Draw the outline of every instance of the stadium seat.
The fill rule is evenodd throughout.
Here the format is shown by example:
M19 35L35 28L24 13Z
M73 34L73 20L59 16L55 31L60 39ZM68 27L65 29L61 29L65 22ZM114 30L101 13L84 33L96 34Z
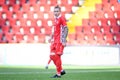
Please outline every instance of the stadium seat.
M15 34L11 33L6 33L5 35L7 43L14 43L15 41L13 39L13 35Z
M0 2L0 6L2 4L5 4L5 0L1 0Z
M21 34L30 34L30 27L26 26L21 26L20 31Z
M115 34L114 41L115 39L116 44L120 44L120 34Z
M27 43L34 43L34 35L32 34L27 34Z
M98 22L97 19L93 18L90 18L89 21L89 25L92 26L98 26Z
M96 11L95 14L96 12L96 17L97 19L101 19L102 17L102 19L106 17L104 17L104 12L102 11Z
M6 4L2 4L0 5L2 9L0 10L3 11L8 11L8 6ZM1 1L0 0L0 2L1 2Z
M14 26L16 25L10 27L12 27L12 32L13 34L20 33L20 26Z
M32 3L31 5L30 3L30 11L35 11L33 12L40 11L40 6L41 5L37 4Z
M35 29L34 34L40 34L41 32L41 27L34 26L34 31Z
M111 28L111 32L114 34L119 34L120 32L120 27L116 26L112 26Z
M104 13L105 18L115 18L114 13L113 11L105 11L105 15Z
M106 33L110 33L110 31L111 27L109 26L103 26L102 28L101 26L101 31L103 34Z
M105 34L104 39L106 43L106 44L111 45L115 44L114 39L113 41L113 37L114 35L110 33L105 33L104 36Z
M10 6L12 3L12 5L16 4L16 0L7 0L5 1L9 1Z
M80 0L72 0L72 5L76 6L80 3L78 1Z
M84 26L83 28L83 32L84 34L88 34L91 33L91 28L92 30L91 26Z
M52 31L51 32L51 27L47 26L43 28L45 28L45 34L47 35L51 35Z
M18 19L20 20L20 26L27 26L26 21L26 19L22 18Z
M101 33L101 27L97 26L92 26L92 29L91 30L93 34L100 33Z
M111 26L119 26L117 24L117 20L113 18L111 19L110 17L108 20L108 25Z
M2 43L2 39L3 35L4 34L0 33L0 43Z
M21 11L27 12L30 11L30 4L22 4L21 7Z
M50 5L51 6L55 6L56 5L58 0L54 0L53 2L53 0L49 0L50 2L49 6Z
M114 14L115 18L120 18L120 14L119 16L120 12L120 11L114 11Z
M89 13L89 18L92 19L96 19L96 13L91 11Z
M97 11L102 11L103 9L103 5L101 4L95 4L96 10Z
M19 33L15 34L15 40L17 43L21 43L23 40L23 34Z
M102 19L98 19L98 25L101 26L108 26L108 20L104 18Z
M43 34L39 34L37 35L38 37L38 42L41 43L45 43L45 35Z
M89 20L87 19L83 19L82 22L82 26L89 26Z
M83 31L83 27L81 26L75 26L75 30L76 34L82 33Z
M10 27L8 26L2 26L2 33L6 33L4 34L9 33Z
M76 34L68 34L68 43L70 44L74 44L76 40Z
M96 41L98 45L106 45L106 44L103 37L104 37L104 35L100 33L93 34L95 35L95 41Z
M103 3L103 11L111 11L111 4L109 3Z

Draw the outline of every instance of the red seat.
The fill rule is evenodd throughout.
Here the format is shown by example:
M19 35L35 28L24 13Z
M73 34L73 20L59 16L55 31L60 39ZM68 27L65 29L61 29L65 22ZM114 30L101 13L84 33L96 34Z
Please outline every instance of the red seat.
M92 33L101 33L101 27L97 26L92 26L92 30L91 28Z
M89 12L89 18L92 19L96 19L96 15L95 17L96 13L94 12Z
M6 33L5 36L8 43L14 43L15 41L14 42L13 35L15 34L11 33Z
M5 4L5 1L7 0L1 0L0 2L0 6L2 4Z
M5 20L0 18L0 25L3 26L5 25Z
M16 0L9 0L9 4L13 4L12 5L16 4Z
M15 34L15 36L16 39L14 40L18 43L21 43L23 40L23 34L19 33Z
M115 39L116 44L120 44L120 34L115 34L114 41Z
M43 28L45 28L45 34L47 35L51 35L52 31L52 28L48 26Z
M43 34L39 34L37 35L38 37L38 42L41 43L45 43L45 35Z
M100 10L101 11L96 11L96 18L101 19L102 18L106 18L104 16L104 12Z
M22 4L21 8L23 9L21 10L27 12L30 11L30 4Z
M83 27L81 26L75 26L75 30L76 34L82 33L83 31Z
M110 31L111 27L109 26L104 26L101 28L101 32L104 33L110 33Z
M30 10L34 9L33 10L34 12L39 11L40 11L40 5L35 3L36 4L32 3L30 6ZM35 2L35 1L34 0L34 2Z
M93 18L90 18L89 21L89 25L92 26L98 26L98 22L97 19Z
M41 4L44 5L47 3L47 0L39 0L41 1L36 2L41 5Z
M114 14L115 18L120 18L120 14L119 16L120 12L118 9L118 11L114 11Z
M86 34L91 33L91 26L84 26L83 29L83 33Z
M114 27L111 27L111 32L115 34L120 33L120 27L116 26L112 26Z
M103 11L112 11L111 8L111 4L107 3L103 3Z
M27 43L33 43L34 41L34 35L32 34L27 34Z
M51 6L55 6L56 5L58 0L56 0L52 1L54 0L50 0L50 4Z
M8 26L2 26L2 33L9 33L10 29L10 27Z
M26 19L22 18L18 20L20 20L20 26L27 26L26 21Z
M104 13L105 18L115 18L114 13L113 11L105 11L105 15Z
M26 26L22 26L20 29L20 33L23 34L30 34L30 27Z
M72 5L78 5L79 4L79 0L72 0Z
M71 44L73 43L73 45L76 40L76 34L68 34L68 43Z
M41 32L41 27L34 26L34 30L35 30L34 34L40 34Z
M113 37L114 35L110 33L105 33L104 39L106 43L106 44L111 45L115 44L114 39L113 41Z
M98 45L106 45L106 44L103 37L104 37L104 35L100 33L96 33L95 36L95 41L96 41Z
M1 4L2 10L3 11L8 11L8 5L7 5L4 3L5 4ZM1 2L1 1L0 0L0 2Z
M13 34L20 33L20 27L18 26L11 26L12 28L12 32Z
M95 7L96 7L96 11L102 11L103 9L103 4L96 4Z
M28 0L20 0L19 3L19 4L23 5L27 3L25 2Z
M37 15L39 20L40 19L44 19L44 14L41 12L35 12Z
M89 26L89 20L87 19L83 19L82 21L82 25L85 26Z
M2 39L3 35L4 34L0 33L0 43L2 43Z
M103 18L104 19L98 19L98 25L101 26L108 26L108 20Z
M108 19L108 25L111 26L117 26L117 20L113 18L112 19Z
M37 2L37 0L28 0L29 2L29 4L36 4ZM40 0L40 1L41 1L42 0Z

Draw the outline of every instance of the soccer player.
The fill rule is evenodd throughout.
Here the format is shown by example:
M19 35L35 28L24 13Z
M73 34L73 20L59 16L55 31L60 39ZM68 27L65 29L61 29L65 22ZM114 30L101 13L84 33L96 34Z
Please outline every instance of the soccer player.
M54 7L54 17L55 19L53 28L53 32L51 36L51 39L49 40L51 44L50 49L50 59L52 60L56 67L56 74L51 78L60 78L62 74L63 75L66 74L65 70L63 70L62 65L61 56L63 53L64 48L66 45L66 38L68 34L68 28L66 22L65 17L61 15L61 9L58 5Z

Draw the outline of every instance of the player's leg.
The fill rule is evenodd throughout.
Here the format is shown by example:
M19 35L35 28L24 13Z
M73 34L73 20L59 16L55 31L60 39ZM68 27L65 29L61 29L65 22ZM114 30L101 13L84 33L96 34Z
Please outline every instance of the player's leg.
M58 43L59 47L57 54L58 54L62 55L63 53L64 47L61 42L59 45ZM63 71L62 65L62 61L60 56L61 69L61 75L67 74L66 73L64 69Z

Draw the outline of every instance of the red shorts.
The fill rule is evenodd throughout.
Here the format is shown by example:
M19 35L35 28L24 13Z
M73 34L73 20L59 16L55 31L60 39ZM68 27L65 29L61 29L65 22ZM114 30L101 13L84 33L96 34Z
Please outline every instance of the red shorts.
M62 55L63 53L64 45L63 47L62 43L55 43L51 44L50 48L50 52L53 53Z

